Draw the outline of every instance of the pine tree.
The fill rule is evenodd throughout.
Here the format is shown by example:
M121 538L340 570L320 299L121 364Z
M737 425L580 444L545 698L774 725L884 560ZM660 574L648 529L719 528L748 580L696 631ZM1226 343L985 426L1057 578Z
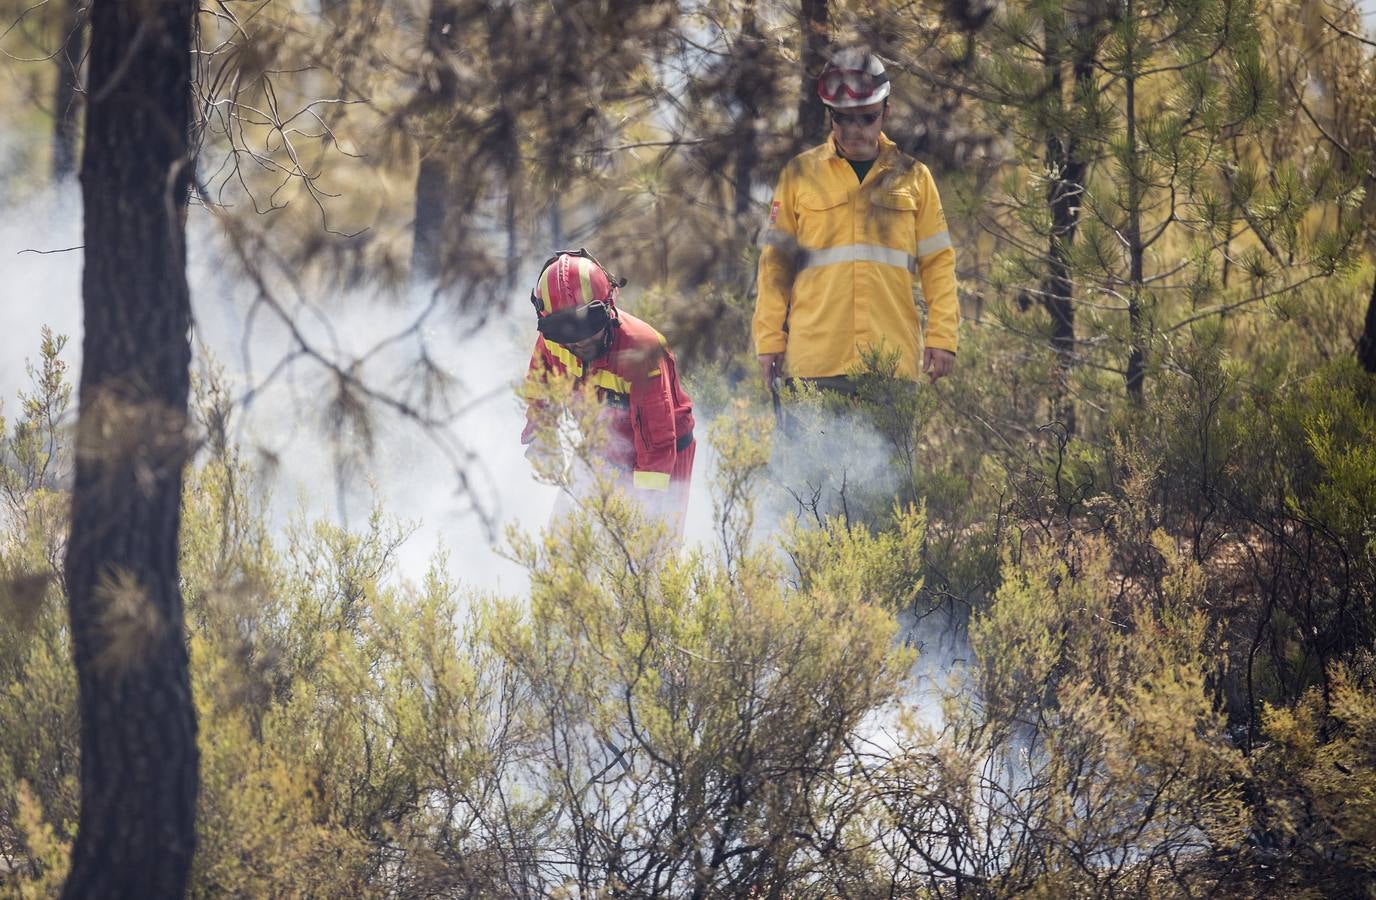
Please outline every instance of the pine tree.
M1352 248L1345 229L1315 229L1303 222L1306 209L1333 196L1324 171L1301 171L1283 163L1273 166L1248 144L1274 124L1278 109L1278 85L1262 58L1263 40L1251 0L1122 0L1083 7L1073 19L1054 4L1011 6L981 34L991 48L972 79L991 117L1016 124L1013 152L1022 163L986 220L1006 248L1000 255L994 282L1018 295L1024 306L1034 297L1049 311L1049 337L1058 359L1057 396L1065 395L1064 373L1073 362L1122 374L1130 396L1140 403L1153 360L1159 361L1175 335L1199 321L1248 307L1337 268ZM1247 280L1229 284L1228 269L1241 266Z
M185 890L195 845L198 756L178 565L182 477L191 450L187 437L191 313L185 267L184 215L192 166L189 151L193 1L175 0L138 4L98 0L91 9L91 76L81 177L85 216L84 339L70 533L65 567L81 724L81 808L65 897L181 897Z

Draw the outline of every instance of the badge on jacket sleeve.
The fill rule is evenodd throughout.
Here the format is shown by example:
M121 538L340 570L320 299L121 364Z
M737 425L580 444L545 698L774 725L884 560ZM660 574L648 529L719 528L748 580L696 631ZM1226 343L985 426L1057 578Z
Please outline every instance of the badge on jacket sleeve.
M781 205L779 200L774 200L771 205L769 217L770 226L776 224Z

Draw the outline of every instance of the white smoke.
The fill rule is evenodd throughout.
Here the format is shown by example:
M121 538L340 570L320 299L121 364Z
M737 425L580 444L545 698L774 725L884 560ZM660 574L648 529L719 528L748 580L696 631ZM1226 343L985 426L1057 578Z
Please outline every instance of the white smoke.
M207 213L193 208L188 230L190 280L198 367L214 361L232 395L250 401L237 407L232 435L250 461L274 461L263 468L273 525L280 530L299 512L349 527L362 527L376 503L389 516L417 528L398 553L400 576L418 581L439 549L448 550L451 574L468 588L520 595L527 586L526 572L501 553L508 525L533 532L547 525L558 490L535 479L518 440L525 416L514 390L525 375L534 339L525 287L514 288L506 303L479 326L442 306L412 330L431 300L425 290L402 302L360 288L343 297L298 296L280 284L295 329L332 361L346 367L391 335L406 336L371 356L354 374L381 391L396 393L413 373L421 343L436 364L456 381L449 406L462 412L444 429L427 429L383 406L371 405L372 454L360 453L361 435L344 432L342 445L328 439L332 373L317 360L301 357L282 365L295 348L285 320L255 301L251 285L236 276ZM20 391L32 389L24 362L38 359L40 330L45 325L70 338L63 354L75 385L80 370L82 250L80 220L80 196L74 183L58 191L23 200L0 196L0 259L7 261L0 282L0 329L7 346L0 358L0 395L8 413ZM707 442L707 422L701 421L687 528L688 542L713 540L708 473L716 458ZM468 484L465 489L454 471L457 459Z
M526 572L502 553L507 525L534 532L547 525L558 491L535 478L518 442L525 415L514 389L525 374L534 338L526 296L529 288L518 285L482 326L444 309L426 318L420 328L370 358L356 374L379 389L394 390L414 368L421 342L436 363L457 381L451 405L463 411L447 429L433 433L383 408L372 407L373 454L348 456L344 466L328 434L329 371L317 361L301 357L266 379L294 347L285 322L255 301L250 285L233 274L208 213L193 209L189 229L189 265L198 366L213 358L236 398L255 388L251 402L236 409L233 433L249 461L272 458L277 464L264 470L271 522L279 532L298 514L362 528L376 502L387 515L417 527L398 553L398 571L403 579L420 580L438 549L447 550L450 575L470 589L521 596L529 586ZM82 255L81 242L79 194L74 183L55 191L5 206L0 197L0 259L5 260L0 326L7 348L0 356L0 395L10 416L19 391L30 389L24 361L38 359L40 329L45 325L71 338L63 354L75 384L80 368ZM782 519L798 512L798 492L825 481L822 509L836 513L838 477L870 495L896 491L883 439L856 416L841 416L822 423L830 438L817 447L810 436L777 434L774 440L790 442L767 475L753 537L765 547L775 542ZM389 336L407 332L430 301L423 291L404 302L363 289L342 297L306 297L323 315L292 307L292 322L310 342L344 366ZM720 540L709 490L718 458L709 440L710 412L698 406L698 444L686 528L686 546L715 547ZM446 441L472 452L462 465L471 491L465 494L441 446ZM938 660L936 635L924 635L924 667L935 677L948 668ZM360 440L345 434L344 449L356 449ZM930 697L918 700L932 711Z
M38 359L41 328L46 325L71 339L63 356L71 365L73 384L79 373L81 251L68 249L82 244L78 191L74 182L68 182L57 189L10 204L6 195L0 194L0 339L5 343L0 356L0 400L7 418L12 418L18 391L31 389L25 362ZM0 147L0 160L7 156Z

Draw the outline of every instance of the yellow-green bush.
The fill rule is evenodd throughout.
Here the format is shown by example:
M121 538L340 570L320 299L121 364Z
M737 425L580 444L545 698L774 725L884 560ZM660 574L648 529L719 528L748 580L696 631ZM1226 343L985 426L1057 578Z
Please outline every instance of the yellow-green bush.
M1177 896L1251 891L1251 861L1280 862L1296 891L1371 873L1371 659L1326 631L1370 627L1370 380L1348 366L1321 370L1303 384L1260 394L1229 368L1229 356L1203 346L1173 377L1193 390L1155 397L1103 443L1046 432L1002 451L968 431L930 432L956 420L928 394L907 396L930 420L888 423L899 404L863 397L849 410L874 422L923 505L865 503L865 515L796 518L775 531L757 504L763 483L776 477L769 411L737 401L712 426L715 545L679 551L608 483L580 487L571 517L538 534L511 534L510 553L531 575L529 597L479 597L450 580L443 558L418 579L395 569L408 529L378 509L358 531L299 520L273 535L254 479L215 429L185 491L181 567L200 733L202 790L192 893L198 896L546 896L637 895ZM62 431L33 414L60 402L60 379L49 379L7 440L0 572L6 586L0 632L0 896L49 896L61 881L76 820L76 720L60 575L63 497L42 466L62 459ZM905 646L897 615L933 601L933 559L943 567L939 597L959 597L968 611L937 644L956 649L933 685ZM592 448L576 417L550 423L569 459ZM964 502L923 467L947 457L970 486ZM1310 571L1308 562L1337 559L1347 565ZM1205 518L1187 497L1217 504Z

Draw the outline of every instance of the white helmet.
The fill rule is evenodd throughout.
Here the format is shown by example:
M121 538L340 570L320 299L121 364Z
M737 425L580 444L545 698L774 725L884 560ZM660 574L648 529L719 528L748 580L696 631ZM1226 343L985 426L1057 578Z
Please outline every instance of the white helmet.
M862 47L851 47L840 50L833 55L819 77L817 91L819 96L827 106L834 108L845 108L865 106L882 101L890 95L891 86L882 64L874 54Z

